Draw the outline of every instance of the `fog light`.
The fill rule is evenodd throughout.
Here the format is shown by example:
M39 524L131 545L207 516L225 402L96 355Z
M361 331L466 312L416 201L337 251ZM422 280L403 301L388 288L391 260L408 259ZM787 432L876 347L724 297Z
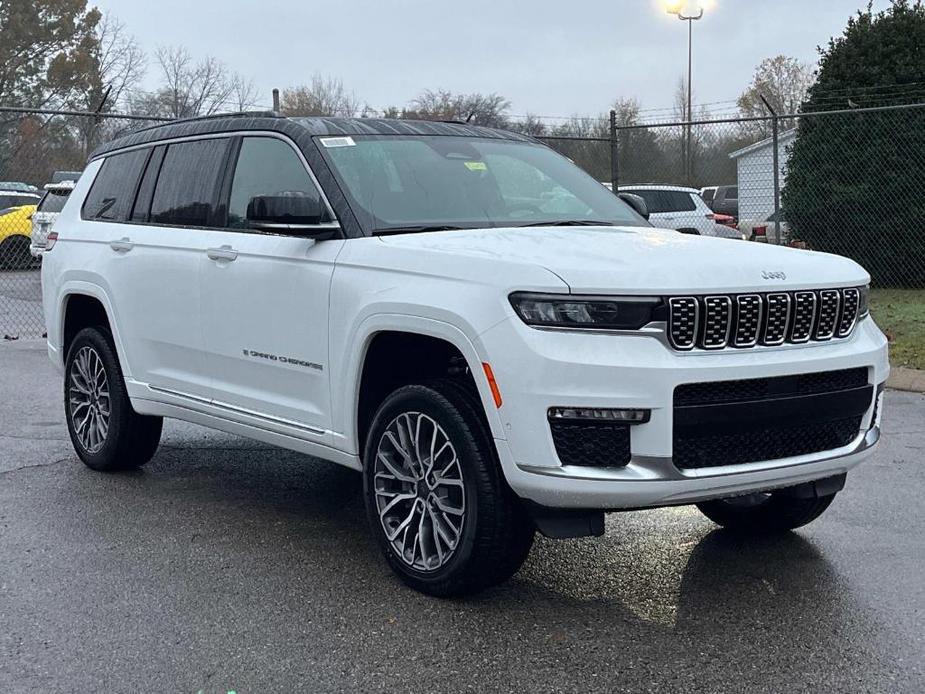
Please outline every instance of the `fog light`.
M641 424L649 421L652 410L644 409L620 409L598 408L562 407L553 407L548 410L548 419L562 420L605 421L629 424Z

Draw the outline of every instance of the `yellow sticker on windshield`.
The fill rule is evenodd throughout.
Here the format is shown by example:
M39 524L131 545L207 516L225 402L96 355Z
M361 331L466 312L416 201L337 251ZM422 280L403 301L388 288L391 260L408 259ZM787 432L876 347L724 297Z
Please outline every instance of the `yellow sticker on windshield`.
M484 162L474 161L466 161L465 166L471 171L487 171L487 166Z

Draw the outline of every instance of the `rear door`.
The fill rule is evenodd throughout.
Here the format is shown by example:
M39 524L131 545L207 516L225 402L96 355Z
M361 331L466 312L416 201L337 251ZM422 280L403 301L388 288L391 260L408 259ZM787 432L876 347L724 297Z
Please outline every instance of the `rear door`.
M111 283L109 290L133 379L161 392L201 399L209 397L209 378L205 375L201 324L200 275L203 249L208 246L230 141L227 137L178 142L114 156L125 158L125 165L113 166L108 158L91 190L84 208L84 216L104 223L100 235L106 260L102 273ZM129 200L137 189L134 205L123 203L123 188ZM114 200L109 190L120 192ZM143 166L145 175L137 179Z
M328 348L329 293L335 260L344 243L340 240L319 241L283 233L265 233L252 228L247 215L249 202L257 196L275 195L311 196L323 200L323 196L300 151L288 140L270 133L244 136L235 141L237 151L226 182L227 227L214 233L205 257L202 276L203 332L214 403L236 414L238 418L321 441L331 427L329 378L330 356Z

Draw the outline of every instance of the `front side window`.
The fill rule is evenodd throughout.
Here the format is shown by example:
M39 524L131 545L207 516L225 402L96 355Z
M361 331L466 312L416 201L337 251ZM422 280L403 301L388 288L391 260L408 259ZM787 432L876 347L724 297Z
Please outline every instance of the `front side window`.
M242 229L250 227L247 213L250 202L259 196L289 196L312 197L321 204L321 196L301 160L292 147L280 139L271 137L245 137L242 141L231 189L228 210L228 227Z
M215 211L226 152L229 142L228 138L220 138L175 143L168 146L161 166L151 203L149 222L157 224L206 227L215 225Z
M124 221L132 203L137 183L148 154L146 148L107 156L97 175L84 203L82 213L85 219L112 221Z
M499 139L449 136L355 136L318 138L319 146L339 181L359 221L369 232L378 233L454 228L537 226L544 224L595 223L606 225L648 225L626 204L566 158L539 144Z

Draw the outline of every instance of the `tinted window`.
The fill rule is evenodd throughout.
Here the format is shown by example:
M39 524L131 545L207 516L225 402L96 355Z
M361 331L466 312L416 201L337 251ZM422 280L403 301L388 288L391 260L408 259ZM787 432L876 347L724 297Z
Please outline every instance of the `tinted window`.
M259 196L278 196L287 195L310 196L318 200L321 196L301 160L291 146L279 139L268 137L245 137L242 142L231 189L228 213L228 227L247 228L247 207L252 198Z
M150 157L139 187L130 220L137 222L147 221L151 205L151 201L166 148L164 145L155 147Z
M38 206L37 211L43 212L58 213L62 210L71 191L62 190L58 191L47 191Z
M223 138L185 142L169 145L163 160L151 204L150 219L151 223L191 226L209 226L214 224L213 216L228 140Z
M33 205L37 203L40 198L36 196L14 195L0 195L0 208L19 207L17 206Z
M649 189L622 189L620 190L638 195L644 199L650 214L657 213L684 212L696 210L696 205L690 193L680 191Z
M709 205L709 204L713 199L716 191L713 189L707 189L702 193L702 197L705 202Z
M725 200L734 199L738 199L738 190L737 186L733 186L726 189L725 194Z
M137 183L148 154L148 150L142 149L109 156L104 161L83 206L83 218L90 219L124 221L127 217L136 189Z

